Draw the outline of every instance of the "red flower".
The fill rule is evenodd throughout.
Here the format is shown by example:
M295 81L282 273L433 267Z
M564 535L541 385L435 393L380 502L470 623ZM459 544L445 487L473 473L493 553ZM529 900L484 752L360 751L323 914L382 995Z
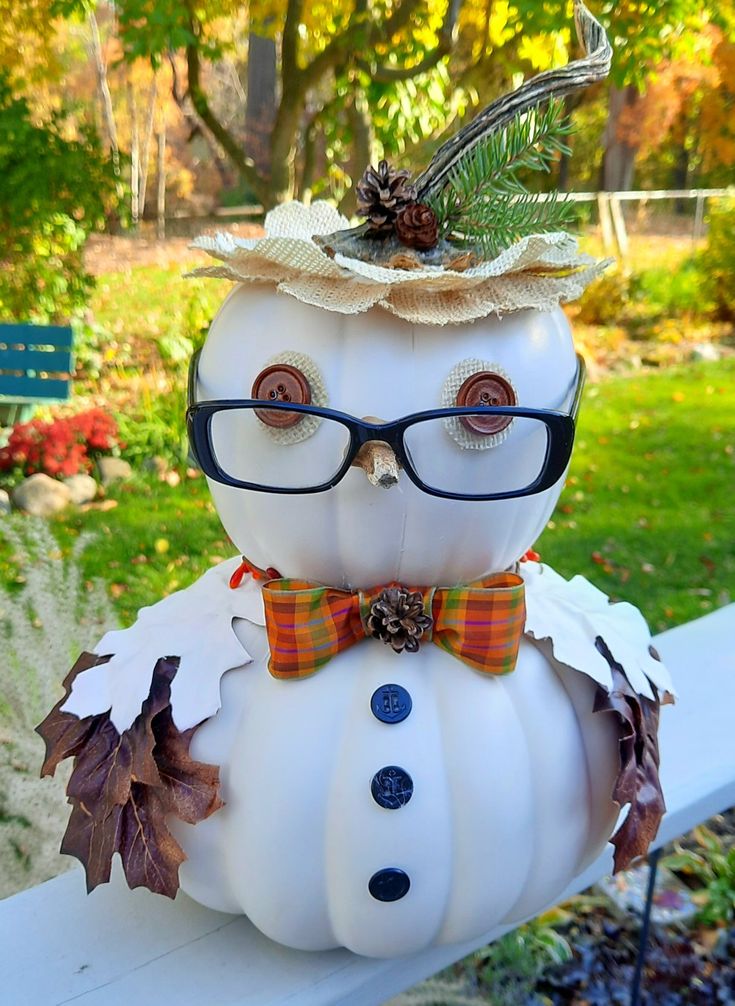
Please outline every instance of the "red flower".
M15 426L10 435L7 445L0 449L0 472L19 468L27 475L40 471L52 476L66 477L90 469L92 464L88 451L98 453L110 451L119 445L117 425L114 418L98 408L69 417L59 418L48 422L38 419Z

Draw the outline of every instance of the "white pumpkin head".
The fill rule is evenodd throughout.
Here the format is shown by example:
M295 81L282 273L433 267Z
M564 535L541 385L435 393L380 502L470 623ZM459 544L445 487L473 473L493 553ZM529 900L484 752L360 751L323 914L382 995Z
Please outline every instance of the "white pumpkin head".
M197 400L249 399L259 374L271 364L297 359L320 387L313 401L359 418L372 417L387 422L410 414L455 404L451 381L479 369L495 371L511 383L519 406L565 411L571 403L577 367L570 329L562 312L523 311L503 318L445 327L414 326L377 308L356 317L323 311L259 285L239 286L231 293L212 325L199 361ZM535 543L557 501L564 480L539 494L519 499L476 502L449 500L425 494L402 472L398 483L387 490L371 484L360 469L354 468L330 491L307 495L279 495L234 488L209 480L219 516L237 548L257 565L274 567L287 576L306 577L330 584L362 587L394 580L419 584L462 582L511 565ZM534 470L539 466L539 442L525 433L522 420L516 421L501 444L471 450L438 426L428 447L434 471L443 472L449 490L465 491L478 481L478 464L488 492L508 488L513 473ZM294 485L322 480L321 464L332 446L323 426L296 443L256 421L239 435L232 427L220 447L230 468L237 466L238 452L258 451L291 477Z

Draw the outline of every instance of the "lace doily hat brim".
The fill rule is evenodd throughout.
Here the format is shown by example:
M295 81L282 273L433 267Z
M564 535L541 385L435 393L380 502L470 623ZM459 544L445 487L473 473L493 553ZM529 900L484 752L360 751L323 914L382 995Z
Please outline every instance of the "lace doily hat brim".
M239 282L272 283L276 289L305 303L343 314L357 314L378 306L409 322L432 325L467 323L487 316L527 309L547 311L578 298L590 284L611 262L599 261L579 251L577 239L565 233L537 234L522 239L493 259L460 271L442 266L429 266L407 260L412 268L391 268L337 254L330 258L312 239L348 227L350 223L330 204L318 201L309 206L293 201L269 212L265 221L265 238L243 239L224 233L196 238L192 247L206 252L220 264L194 270L190 275L223 278Z

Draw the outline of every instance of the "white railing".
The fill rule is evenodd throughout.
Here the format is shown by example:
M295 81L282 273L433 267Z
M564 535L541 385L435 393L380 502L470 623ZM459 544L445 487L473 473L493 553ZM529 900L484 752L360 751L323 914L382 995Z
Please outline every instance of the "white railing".
M709 198L735 198L735 187L714 189L654 190L636 190L613 192L583 193L569 193L568 198L575 202L597 201L598 210L603 242L606 252L615 253L625 260L629 252L629 240L621 203L625 201L636 201L644 205L649 201L672 200L696 200L692 239L694 244L698 243L704 236L705 204Z
M692 240L696 245L705 235L705 209L708 200L719 198L735 198L735 185L724 188L709 188L614 191L576 192L564 193L564 197L572 202L597 204L602 237L606 252L625 259L629 250L628 232L621 204L627 202L637 202L644 206L649 202L696 200L692 231ZM179 213L168 216L164 222L200 221L217 218L239 218L255 220L263 216L263 206L250 204L227 207L217 207L210 212L201 214Z

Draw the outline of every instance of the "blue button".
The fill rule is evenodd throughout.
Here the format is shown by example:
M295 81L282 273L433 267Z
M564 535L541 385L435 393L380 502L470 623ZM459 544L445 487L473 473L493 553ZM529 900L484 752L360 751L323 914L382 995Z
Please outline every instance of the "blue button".
M371 791L374 799L381 807L392 810L399 809L409 802L413 793L413 782L409 773L397 766L386 766L375 774L371 782Z
M369 881L368 889L373 898L382 902L393 902L402 899L408 892L410 888L410 879L404 871L397 868L386 868L374 874Z
M374 716L382 722L392 724L399 723L406 719L411 712L412 706L411 696L405 688L396 684L387 684L378 688L371 697L371 709Z

